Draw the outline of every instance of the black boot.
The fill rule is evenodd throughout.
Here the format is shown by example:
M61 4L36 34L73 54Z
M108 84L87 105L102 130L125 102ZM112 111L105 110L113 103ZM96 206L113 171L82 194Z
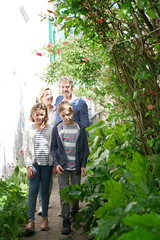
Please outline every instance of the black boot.
M71 233L71 226L70 219L68 218L64 218L63 220L62 233L62 234L66 235Z

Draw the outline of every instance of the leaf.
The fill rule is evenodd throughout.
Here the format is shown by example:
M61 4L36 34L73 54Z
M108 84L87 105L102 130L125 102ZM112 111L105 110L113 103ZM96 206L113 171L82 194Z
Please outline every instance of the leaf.
M130 11L131 7L131 3L129 1L124 3L123 3L119 12L119 16L120 18L124 18Z
M142 0L138 0L137 3L138 8L142 10L144 6L144 1Z
M142 228L138 228L128 233L126 233L122 235L117 239L120 240L134 240L132 239L137 240L159 240L160 238L160 233L156 233L158 232L154 233L149 231L147 231Z
M147 145L151 148L153 147L154 143L154 139L152 139L154 138L150 139L147 141Z
M157 17L154 9L152 9L149 5L147 8L147 12L148 16L152 18L152 19L156 19Z
M135 91L133 95L133 100L135 100L136 99L138 94L137 95L137 91Z
M157 42L154 46L158 51L160 54L160 44L158 43Z
M160 229L160 215L156 214L158 213L153 212L152 213L140 215L136 214L132 214L132 215L123 219L123 222L128 226L136 228L137 227L141 227L146 228L146 229L151 231L155 228L156 228Z

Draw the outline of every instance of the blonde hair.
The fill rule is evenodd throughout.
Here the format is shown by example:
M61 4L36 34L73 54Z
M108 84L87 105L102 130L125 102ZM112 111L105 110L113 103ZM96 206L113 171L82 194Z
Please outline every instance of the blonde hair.
M73 79L67 76L61 76L59 79L59 83L61 83L63 81L68 81L71 85L72 87L73 85Z
M57 107L57 111L59 114L66 109L71 113L75 112L74 111L72 104L67 101L63 101L59 103Z
M44 96L46 90L52 90L48 87L44 87L40 89L39 92L39 99Z
M45 112L46 116L44 120L44 124L46 124L48 120L48 113L47 108L43 103L37 102L39 103L34 104L31 109L30 116L29 120L33 122L35 122L34 118L33 117L34 114L37 109L45 110Z

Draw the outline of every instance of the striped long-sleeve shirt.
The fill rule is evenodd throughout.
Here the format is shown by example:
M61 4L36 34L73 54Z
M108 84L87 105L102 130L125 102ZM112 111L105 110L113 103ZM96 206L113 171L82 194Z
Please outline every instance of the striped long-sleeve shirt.
M76 123L72 126L65 125L62 121L58 126L57 125L59 135L61 139L62 143L64 147L64 150L67 156L67 166L66 170L74 170L76 169L75 165L76 147L77 138L78 138L80 130L79 126Z

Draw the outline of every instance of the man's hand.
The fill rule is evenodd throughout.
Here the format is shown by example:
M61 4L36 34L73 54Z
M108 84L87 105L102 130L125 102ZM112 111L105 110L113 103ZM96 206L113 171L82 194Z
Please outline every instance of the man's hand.
M83 166L81 169L81 176L84 177L86 176L86 170Z
M64 170L60 164L56 166L56 170L59 174L63 175L64 173L63 174Z
M27 175L29 179L33 179L34 177L34 173L35 175L33 168L31 166L27 168Z

